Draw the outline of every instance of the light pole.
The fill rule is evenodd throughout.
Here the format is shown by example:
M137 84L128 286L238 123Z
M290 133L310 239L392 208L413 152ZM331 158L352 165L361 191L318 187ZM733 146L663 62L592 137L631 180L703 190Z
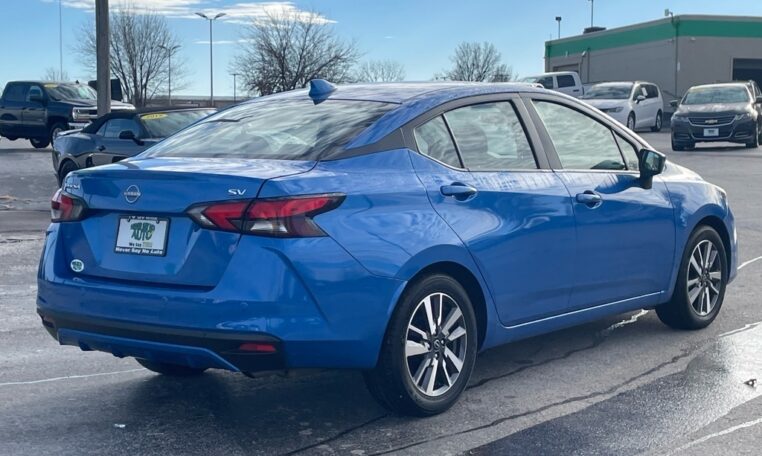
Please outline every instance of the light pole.
M590 26L591 28L594 27L594 0L589 0L591 5L591 22Z
M561 25L562 17L560 16L556 16L555 19L557 21L558 27L558 39L560 39L561 35Z
M62 48L63 50L62 39L62 0L59 0L59 79L63 81L63 53Z
M232 74L234 81L234 85L233 90L234 88L234 92L233 94L234 98L233 102L235 103L237 100L237 76L241 75L239 74L241 73L232 73Z
M176 45L168 47L163 45L159 45L159 47L167 52L168 56L168 105L171 106L171 76L171 62L172 54L176 52L181 46L180 45Z
M209 21L209 34L210 56L210 107L214 107L213 77L213 36L212 27L213 21L218 19L226 15L226 13L219 13L212 17L210 17L203 13L197 12L195 14Z

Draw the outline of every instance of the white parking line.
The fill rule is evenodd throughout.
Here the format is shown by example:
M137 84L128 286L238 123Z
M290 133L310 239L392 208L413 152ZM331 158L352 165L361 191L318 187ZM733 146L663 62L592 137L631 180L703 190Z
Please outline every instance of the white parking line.
M701 438L688 443L668 453L670 455L672 455L685 450L689 448L707 441L714 438L732 433L738 430L754 426L762 423L762 418L761 418L747 422L731 427L719 432L707 435Z
M6 386L25 385L35 384L72 379L77 379L94 377L130 373L146 370L142 368L137 368L128 370L81 375L75 375L43 379L30 381L24 381L0 383L0 387Z
M751 264L757 261L762 260L762 256L760 256L745 262L740 265L739 265L737 269L739 270L745 267L746 266Z

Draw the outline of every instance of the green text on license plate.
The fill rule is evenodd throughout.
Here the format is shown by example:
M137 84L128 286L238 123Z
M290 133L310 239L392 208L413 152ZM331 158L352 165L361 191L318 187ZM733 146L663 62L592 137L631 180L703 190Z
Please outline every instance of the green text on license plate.
M141 216L120 216L118 225L115 252L142 255L164 256L166 248L169 219L164 218Z

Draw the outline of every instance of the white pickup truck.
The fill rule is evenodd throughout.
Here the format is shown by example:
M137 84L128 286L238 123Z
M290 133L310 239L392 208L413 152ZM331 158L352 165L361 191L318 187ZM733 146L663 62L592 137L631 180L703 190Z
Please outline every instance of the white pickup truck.
M521 78L520 82L540 84L547 89L557 91L578 98L584 94L584 88L577 72L557 72L547 73Z

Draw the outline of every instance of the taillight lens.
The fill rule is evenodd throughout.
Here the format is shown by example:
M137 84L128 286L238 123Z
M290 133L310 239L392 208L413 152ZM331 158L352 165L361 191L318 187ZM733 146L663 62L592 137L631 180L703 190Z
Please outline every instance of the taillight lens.
M282 198L260 199L252 201L239 201L216 203L195 206L188 210L188 214L198 223L205 228L271 237L307 237L326 236L313 220L313 216L332 210L340 205L345 196L341 194L325 194Z
M84 218L86 207L83 201L78 198L68 195L58 188L51 201L51 218L52 222L62 222L77 221Z

